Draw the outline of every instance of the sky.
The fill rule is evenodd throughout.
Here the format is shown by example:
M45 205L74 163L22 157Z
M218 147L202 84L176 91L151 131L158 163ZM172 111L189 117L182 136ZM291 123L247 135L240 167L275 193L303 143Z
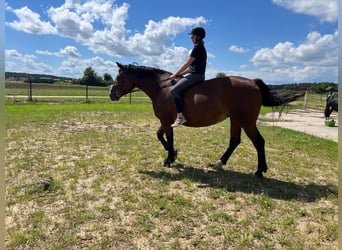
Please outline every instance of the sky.
M170 1L150 0L56 0L52 1L40 0L5 0L5 71L50 74L77 78L82 77L85 68L92 67L99 76L108 73L115 77L118 71L115 61L126 64L133 63L155 67L174 72L185 62L193 45L188 34L193 27L200 26L206 29L205 45L208 55L206 78L213 78L219 73L230 75L237 75L250 78L262 78L267 84L299 83L304 82L337 82L338 70L338 0L230 0L194 1L174 0Z

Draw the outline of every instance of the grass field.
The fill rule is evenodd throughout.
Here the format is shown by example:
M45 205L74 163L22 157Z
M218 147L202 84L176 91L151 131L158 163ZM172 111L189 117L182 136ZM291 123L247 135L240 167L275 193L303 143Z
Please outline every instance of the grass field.
M33 94L33 103L78 103L82 101L101 103L111 103L108 96L109 92L109 87L89 86L88 91L88 100L86 100L86 86L62 83L47 84L45 83L33 83L32 96ZM6 82L6 87L5 91L6 97L6 103L27 103L29 89L28 88L28 83L22 82ZM134 104L151 103L151 102L148 98L143 92L139 91L140 92L135 92L122 98L122 103L130 103L134 102Z
M255 150L244 134L241 143L222 172L210 172L206 166L219 158L227 146L229 135L229 122L225 121L214 126L198 129L182 127L175 129L175 143L180 155L171 169L160 166L166 154L155 135L160 122L154 117L150 104L103 103L99 102L49 105L44 103L25 104L21 102L14 104L8 102L6 109L6 125L7 129L6 146L6 249L13 249L324 249L337 249L337 143L301 133L275 127L259 127L266 141L266 153L269 169L263 180L256 180L253 176L257 163Z
M45 83L32 83L32 91L33 95L42 96L85 96L85 86L62 83L47 84ZM29 84L24 82L6 82L6 90L5 95L28 95ZM89 86L89 94L93 96L103 96L108 94L108 87Z

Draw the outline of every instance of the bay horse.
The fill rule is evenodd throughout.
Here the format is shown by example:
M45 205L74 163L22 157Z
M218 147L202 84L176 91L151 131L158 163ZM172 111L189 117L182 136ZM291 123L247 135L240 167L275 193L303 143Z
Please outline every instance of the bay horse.
M225 165L233 152L240 142L241 132L241 127L253 143L258 155L258 167L255 173L256 177L263 177L263 172L266 173L267 169L264 146L266 142L258 130L256 124L261 105L268 106L277 106L284 105L299 98L305 94L285 95L281 96L269 90L268 86L260 79L253 80L237 76L231 76L211 79L198 84L189 88L182 93L184 112L187 121L184 125L190 127L198 127L209 126L230 118L230 141L227 149L222 156L219 161L212 165L213 169L221 170L223 165ZM138 88L147 94L152 101L155 116L160 120L161 125L157 132L157 136L164 148L169 153L164 162L164 166L170 166L175 160L177 156L177 152L174 147L173 130L171 126L175 119L177 111L171 96L171 89L172 85L168 78L172 73L157 68L133 65L124 65L117 62L119 70L114 85L111 86L109 96L114 101L118 100L124 95L133 91L134 88Z
M334 111L338 112L338 95L337 93L333 93L328 96L326 100L326 107L324 112L325 116L326 121L330 116L333 110Z

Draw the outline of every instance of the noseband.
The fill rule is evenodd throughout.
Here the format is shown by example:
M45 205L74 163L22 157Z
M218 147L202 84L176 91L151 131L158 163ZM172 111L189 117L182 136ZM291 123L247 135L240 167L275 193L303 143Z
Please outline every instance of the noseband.
M111 90L112 93L112 88L117 86L118 88L119 86L119 89L115 91L115 96L118 98L122 97L124 95L123 84L121 83L118 82L120 81L116 81L116 84L114 85L112 85ZM121 78L120 82L122 82L123 82L125 78L125 74L124 76L119 77Z

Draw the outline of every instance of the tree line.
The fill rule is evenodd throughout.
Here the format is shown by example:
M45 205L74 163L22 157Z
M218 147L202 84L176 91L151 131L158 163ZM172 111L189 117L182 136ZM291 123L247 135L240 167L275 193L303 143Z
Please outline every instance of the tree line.
M18 81L22 81L29 82L29 81L39 83L51 83L63 81L71 81L74 79L69 77L64 77L52 75L42 74L34 74L18 72L5 72L5 78L6 80L10 79Z
M92 67L88 67L84 70L83 75L84 76L78 79L73 79L72 83L74 84L92 86L106 86L110 85L114 83L114 81L112 77L109 73L106 73L102 76L104 77L99 76Z
M62 82L62 81L66 82L70 82L73 84L92 86L106 86L110 85L114 83L114 81L111 75L107 73L104 74L103 77L98 75L92 67L87 67L84 71L82 77L77 79L69 77L62 77L53 75L41 74L20 73L16 72L5 72L5 79L8 80L22 81L26 82L41 83L49 83Z

